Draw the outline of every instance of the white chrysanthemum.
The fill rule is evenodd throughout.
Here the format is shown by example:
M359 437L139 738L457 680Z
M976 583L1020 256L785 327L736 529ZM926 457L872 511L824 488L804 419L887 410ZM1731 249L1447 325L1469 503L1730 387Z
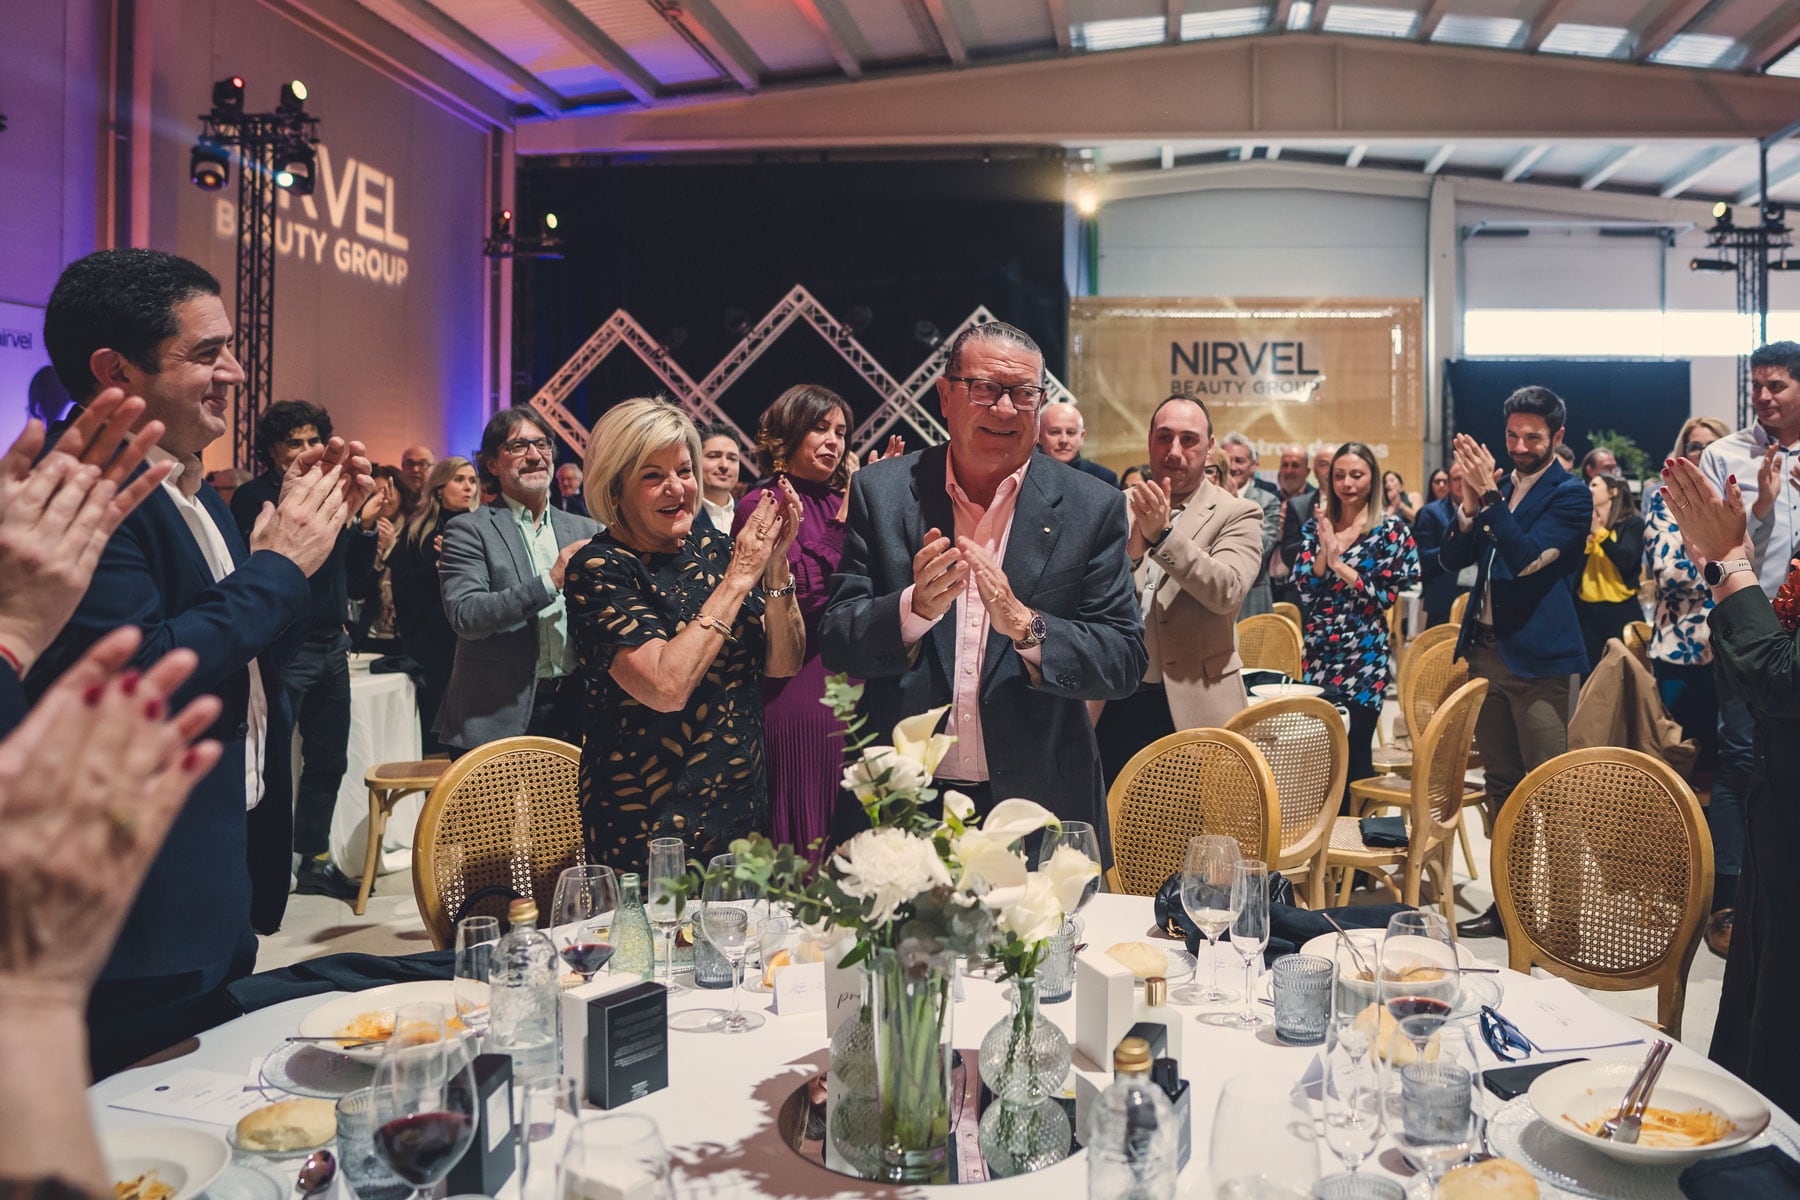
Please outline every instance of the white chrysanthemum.
M950 887L950 874L932 842L891 827L879 827L856 835L833 857L833 864L841 876L840 885L849 896L874 901L874 910L868 919L873 923L891 921L900 906L933 887Z

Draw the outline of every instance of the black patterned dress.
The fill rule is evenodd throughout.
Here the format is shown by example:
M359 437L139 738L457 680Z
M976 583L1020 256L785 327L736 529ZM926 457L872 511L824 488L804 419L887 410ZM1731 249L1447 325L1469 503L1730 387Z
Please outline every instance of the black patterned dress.
M719 584L730 560L731 540L698 521L678 552L649 554L633 550L603 532L570 561L565 582L570 627L586 697L580 783L585 838L591 861L641 873L646 869L648 841L665 835L684 838L690 858L728 852L730 840L768 827L761 684L766 651L761 590L753 590L741 607L728 640L679 712L659 713L630 696L609 674L614 654L657 640L669 640L684 628Z

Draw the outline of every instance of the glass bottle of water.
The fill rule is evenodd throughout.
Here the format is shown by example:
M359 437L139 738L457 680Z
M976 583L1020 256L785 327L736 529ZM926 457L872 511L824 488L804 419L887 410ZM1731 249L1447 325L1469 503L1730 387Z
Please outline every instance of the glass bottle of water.
M647 913L642 902L640 891L640 875L626 871L619 876L620 898L612 929L614 953L609 965L614 974L634 975L643 980L652 980L655 972L655 961L653 935Z
M534 900L518 898L509 905L508 916L511 927L497 945L490 974L490 1008L489 1043L493 1050L511 1055L515 1081L521 1083L557 1075L560 1065L558 1026L561 969L559 956L550 938L537 928L538 914Z
M1176 1190L1178 1142L1172 1106L1165 1093L1150 1080L1151 1059L1148 1043L1140 1038L1125 1038L1114 1052L1115 1079L1096 1100L1087 1133L1089 1200L1173 1200Z

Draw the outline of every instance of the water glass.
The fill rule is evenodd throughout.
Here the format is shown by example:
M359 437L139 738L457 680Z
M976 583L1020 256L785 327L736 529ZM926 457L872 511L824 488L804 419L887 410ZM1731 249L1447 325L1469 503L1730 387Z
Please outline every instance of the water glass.
M500 936L498 919L490 916L467 917L457 924L452 992L456 1015L466 1028L476 1035L484 1034L488 1025L490 993L489 987L495 949Z
M1219 986L1216 953L1216 941L1230 925L1235 914L1231 907L1231 888L1233 873L1241 851L1236 839L1225 835L1212 834L1194 837L1190 840L1184 859L1181 887L1181 900L1186 916L1205 937L1209 982L1203 990L1196 984L1183 989L1175 998L1182 1003L1220 1004L1236 998L1236 994Z
M669 1154L654 1120L644 1115L588 1116L573 1130L562 1159L559 1200L616 1200L621 1196L636 1200L674 1200Z
M676 937L682 921L682 899L677 885L687 872L685 843L680 837L661 837L649 842L646 881L647 914L654 929L660 936L664 946L665 986L673 995L678 991L673 978Z
M1377 1175L1339 1174L1321 1180L1316 1184L1312 1195L1315 1200L1405 1200L1406 1190L1398 1181Z
M1294 954L1280 959L1274 965L1272 983L1276 1034L1285 1043L1296 1045L1315 1045L1323 1043L1330 1020L1334 962L1321 956Z
M377 1126L372 1087L350 1092L338 1100L336 1108L338 1163L358 1200L404 1200L412 1190L375 1150L374 1137Z
M1293 1084L1259 1074L1234 1076L1226 1080L1214 1115L1209 1156L1211 1172L1218 1200L1245 1200L1266 1196L1307 1195L1319 1177L1319 1162L1315 1122L1303 1091Z
M708 1028L729 1033L743 1033L759 1028L766 1022L762 1014L741 1012L740 988L742 971L751 937L750 918L757 901L754 886L735 877L736 855L714 856L709 865L709 878L703 890L700 919L709 943L726 957L732 968L733 1009L710 1023Z
M1324 1056L1321 1095L1326 1143L1353 1177L1381 1139L1385 1123L1385 1105L1378 1064L1370 1049L1368 1036L1356 1030L1346 1030Z
M1396 1141L1406 1159L1425 1174L1432 1189L1446 1169L1466 1159L1472 1135L1472 1074L1462 1066L1441 1062L1416 1062L1400 1070L1402 1129Z
M1040 1004L1066 1002L1074 993L1076 949L1085 926L1079 917L1068 917L1059 930L1048 939L1045 952L1039 964L1037 974Z
M581 1112L581 1098L578 1080L568 1075L552 1075L526 1080L523 1091L523 1110L519 1121L530 1142L541 1141L551 1136L563 1113L579 1120Z
M754 924L758 953L758 964L764 976L768 976L770 961L784 948L790 925L784 916L771 912L759 917Z
M1210 1013L1201 1019L1207 1023L1239 1029L1254 1030L1268 1023L1256 1012L1254 1000L1255 976L1269 937L1268 867L1264 862L1252 859L1238 859L1233 868L1230 908L1233 914L1230 929L1232 947L1244 960L1245 980L1240 1013Z

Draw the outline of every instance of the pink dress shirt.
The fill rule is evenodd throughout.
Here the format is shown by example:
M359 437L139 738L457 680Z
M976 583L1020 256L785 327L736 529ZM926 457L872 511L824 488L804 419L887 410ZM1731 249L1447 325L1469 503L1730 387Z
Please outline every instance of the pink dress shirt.
M987 781L989 774L981 726L979 693L984 654L991 623L977 586L975 571L969 571L959 603L937 620L925 620L913 611L911 584L900 594L901 638L909 650L943 619L954 616L956 622L951 705L943 731L957 740L937 769L938 777L969 782ZM946 487L954 514L953 541L966 536L989 552L995 560L1003 564L1018 496L1030 462L1000 482L990 505L984 509L970 499L956 480L954 450L946 457ZM1041 667L1041 646L1018 652L1036 679Z

